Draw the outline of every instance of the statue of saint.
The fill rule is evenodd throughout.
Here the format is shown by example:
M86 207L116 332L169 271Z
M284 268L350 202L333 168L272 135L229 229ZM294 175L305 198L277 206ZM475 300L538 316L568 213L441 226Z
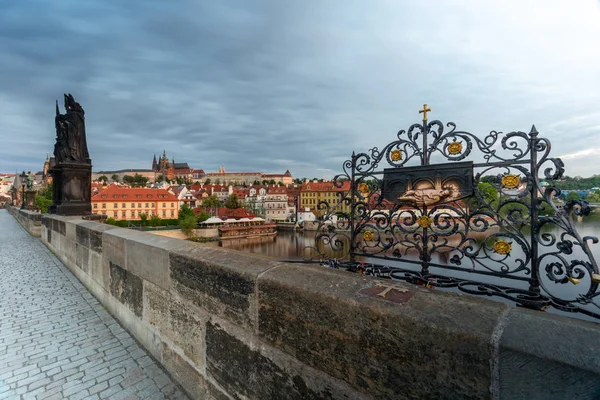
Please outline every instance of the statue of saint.
M66 114L60 114L57 101L56 108L56 112L55 123L57 134L56 142L54 150L55 159L57 164L68 163L72 162L77 163L90 163L86 139L84 109L76 102L71 94L65 94L64 98Z
M26 187L28 191L34 190L33 189L33 182L34 184L33 173L32 175L31 171L28 171Z
M452 196L453 189L452 185L441 189L432 188L409 190L399 196L398 200L412 204L412 205L420 207L433 205L447 199Z

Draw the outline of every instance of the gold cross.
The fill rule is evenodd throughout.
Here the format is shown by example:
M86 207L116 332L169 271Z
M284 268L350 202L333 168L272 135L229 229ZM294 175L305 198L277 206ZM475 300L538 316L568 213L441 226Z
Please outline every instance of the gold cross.
M426 104L423 105L423 110L420 110L419 113L423 113L423 120L426 121L427 121L427 112L431 112L432 111L430 107L429 109Z

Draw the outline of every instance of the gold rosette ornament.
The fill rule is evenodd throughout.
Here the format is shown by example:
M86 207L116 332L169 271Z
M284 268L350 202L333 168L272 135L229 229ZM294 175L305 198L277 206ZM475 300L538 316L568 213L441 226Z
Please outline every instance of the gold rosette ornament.
M432 219L428 216L422 216L417 219L417 223L420 227L424 228L428 228L431 224L432 223Z
M512 248L512 247L511 243L503 240L499 240L495 242L493 247L493 251L498 254L505 255L509 254Z
M402 152L399 150L394 150L390 152L391 160L395 162L402 160Z
M369 185L366 183L361 183L358 185L358 189L359 193L363 195L363 196L369 193Z
M448 143L447 150L450 155L457 155L461 153L463 148L463 147L462 143L456 141L449 144Z
M372 241L374 238L374 233L371 231L365 231L363 234L364 239L367 241Z
M503 176L501 180L502 186L509 189L513 189L519 187L521 183L521 180L519 176L512 174L508 174Z

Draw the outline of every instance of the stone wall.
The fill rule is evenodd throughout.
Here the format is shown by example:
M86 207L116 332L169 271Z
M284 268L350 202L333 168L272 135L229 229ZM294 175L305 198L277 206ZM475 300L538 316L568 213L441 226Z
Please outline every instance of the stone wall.
M40 237L41 231L41 220L42 214L12 206L7 206L8 212L15 217L15 218L23 228L33 236Z
M501 399L598 398L600 394L600 331L597 324L508 306L500 303L398 283L383 296L388 282L320 267L275 262L261 257L76 219L44 215L42 219L41 239L195 399Z

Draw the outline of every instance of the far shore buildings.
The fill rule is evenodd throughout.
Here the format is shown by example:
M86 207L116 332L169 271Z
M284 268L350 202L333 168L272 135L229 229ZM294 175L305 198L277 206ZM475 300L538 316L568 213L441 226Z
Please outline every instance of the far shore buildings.
M210 183L218 183L228 185L252 185L257 181L261 183L265 180L283 184L284 185L292 184L293 179L289 170L287 170L282 174L265 174L261 172L228 172L221 166L218 172L210 173L206 173L204 176L204 181L210 178Z

